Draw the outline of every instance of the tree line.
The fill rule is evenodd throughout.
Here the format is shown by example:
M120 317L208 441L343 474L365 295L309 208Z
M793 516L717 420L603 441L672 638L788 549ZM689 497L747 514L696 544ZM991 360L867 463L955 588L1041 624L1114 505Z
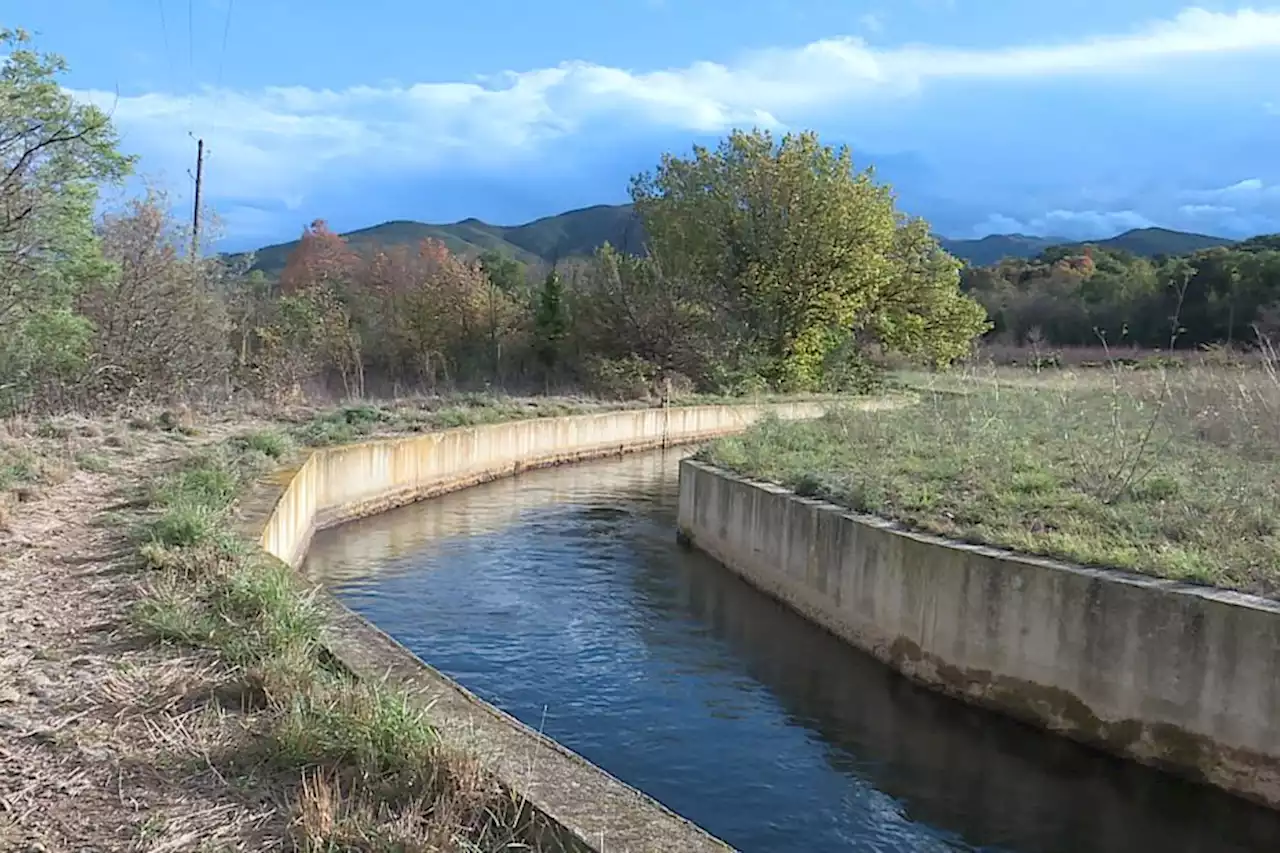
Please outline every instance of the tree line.
M1096 346L1102 343L1147 348L1194 348L1214 344L1245 348L1280 337L1280 235L1270 235L1186 255L1149 258L1093 246L1053 248L1030 260L1008 259L992 266L965 268L961 287L985 308L992 322L991 338L1012 345Z
M64 60L37 50L26 33L0 31L0 192L0 410L88 408L173 399L283 398L321 388L352 396L450 388L575 389L622 397L687 390L727 393L865 388L873 352L890 351L939 364L963 357L988 325L982 306L960 291L960 264L937 245L924 221L900 213L889 188L853 165L848 149L823 145L815 135L735 131L714 148L695 147L690 157L666 155L654 171L635 177L630 190L648 240L644 257L623 254L606 245L592 256L534 270L504 256L460 257L438 242L357 250L319 221L310 225L277 280L252 271L249 263L189 252L191 230L171 217L164 194L150 192L101 217L94 215L100 189L128 176L137 163L122 152L107 114L73 99L58 84Z

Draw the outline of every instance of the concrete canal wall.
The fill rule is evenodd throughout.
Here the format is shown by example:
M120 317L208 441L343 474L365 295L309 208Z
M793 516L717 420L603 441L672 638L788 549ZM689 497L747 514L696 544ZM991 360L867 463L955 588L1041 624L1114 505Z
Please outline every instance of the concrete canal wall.
M681 462L679 517L681 535L762 590L920 683L1133 759L1212 784L1272 807L1280 807L1280 604L1253 596L1106 570L1077 567L904 531L889 523L738 476L693 460Z
M818 401L751 405L671 407L509 422L315 450L300 467L254 495L246 514L248 523L266 551L294 567L301 567L313 533L322 528L527 469L703 440L739 431L768 413L785 419L819 416L827 405ZM446 735L481 755L506 787L529 804L543 820L542 843L554 836L563 849L636 853L724 851L729 847L646 796L486 703L425 663L323 591L319 596L331 626L325 642L336 657L359 677L388 678L431 704L431 721Z

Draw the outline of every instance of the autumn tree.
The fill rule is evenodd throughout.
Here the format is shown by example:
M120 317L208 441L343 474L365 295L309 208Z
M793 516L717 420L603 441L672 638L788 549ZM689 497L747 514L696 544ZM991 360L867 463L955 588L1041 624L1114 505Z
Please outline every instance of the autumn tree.
M363 287L379 304L372 318L380 331L379 362L393 379L428 384L452 380L462 368L490 367L499 340L506 336L514 323L515 301L491 283L479 264L456 256L440 241L426 239L414 247L392 247L374 252L363 276Z
M314 317L317 325L309 339L315 341L322 362L337 371L348 396L363 396L365 378L360 334L353 317L354 304L361 295L353 286L361 261L360 257L341 236L331 231L323 220L317 220L305 230L297 246L290 255L279 280L283 296L300 298L309 303L310 309L299 306L298 317Z
M1030 259L1007 259L991 266L965 268L961 285L987 309L993 324L992 337L1021 345L1034 330L1048 347L1100 345L1157 348L1206 346L1213 344L1255 346L1260 329L1271 331L1275 306L1280 304L1280 252L1272 247L1274 238L1265 237L1187 254L1150 259L1118 249L1095 246L1055 246Z
M226 394L232 358L226 305L220 286L223 267L217 259L193 259L179 254L190 234L170 218L165 196L153 192L129 203L122 212L106 216L101 227L103 255L112 265L112 274L85 288L77 308L93 324L94 332L88 388L106 400L140 396L146 399L184 398L194 395Z
M57 81L67 68L63 58L35 50L28 34L21 30L0 29L0 54L6 54L0 67L0 407L11 405L39 388L57 388L82 370L91 332L88 322L72 310L75 297L86 284L102 279L110 271L100 252L92 221L100 183L121 180L131 169L133 160L118 153L116 136L108 118L99 108L76 101Z

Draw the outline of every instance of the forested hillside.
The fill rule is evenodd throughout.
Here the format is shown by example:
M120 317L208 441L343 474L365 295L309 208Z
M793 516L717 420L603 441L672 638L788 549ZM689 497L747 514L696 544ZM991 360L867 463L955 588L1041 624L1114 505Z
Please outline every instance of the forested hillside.
M633 255L644 252L644 227L632 206L628 205L599 205L543 218L518 226L496 226L473 218L450 224L430 224L408 221L393 221L342 234L351 246L361 251L366 247L412 244L428 238L440 241L456 254L474 257L486 252L497 252L524 263L551 263L568 258L588 256L605 243ZM941 246L958 259L973 265L989 265L1006 258L1031 258L1052 247L1063 245L1082 245L1062 238L1016 235L990 235L973 241L936 237ZM1158 228L1135 229L1094 243L1100 247L1121 250L1148 257L1188 253L1207 248L1232 244L1228 239ZM255 253L254 268L275 276L282 270L290 252L297 248L297 240L263 247Z
M1038 343L1062 346L1131 345L1143 347L1194 347L1214 344L1254 346L1260 335L1273 338L1280 334L1280 234L1190 253L1153 259L1103 245L1053 248L1030 260L1010 259L991 266L965 269L961 286L985 307L993 323L992 338L1015 344Z
M523 225L509 226L490 225L477 219L467 219L457 223L437 225L408 221L394 221L342 234L348 244L357 249L415 244L425 239L437 240L456 254L475 258L485 253L498 253L525 264L552 263L567 258L588 256L607 242L620 250L635 254L643 250L643 229L631 205L599 205L534 220ZM254 253L253 268L272 275L279 274L298 241L262 247Z

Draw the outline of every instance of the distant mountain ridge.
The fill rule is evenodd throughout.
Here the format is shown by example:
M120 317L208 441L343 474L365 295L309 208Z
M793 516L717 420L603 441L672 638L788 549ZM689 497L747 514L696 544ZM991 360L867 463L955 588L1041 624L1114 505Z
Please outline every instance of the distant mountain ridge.
M392 221L342 234L354 248L361 249L377 245L413 244L429 237L441 241L454 253L467 256L477 256L488 251L497 251L525 263L550 262L574 256L589 255L606 242L628 252L639 252L643 244L641 226L630 205L596 205L534 220L520 225L510 226L493 225L474 218L441 225L401 220ZM270 274L278 274L284 267L289 255L298 244L297 240L264 247L256 251L254 267Z
M429 237L440 241L455 253L472 257L493 250L527 263L546 262L590 254L606 241L625 252L642 252L643 238L640 224L630 205L596 205L511 226L492 225L472 217L452 224L432 224L402 220L391 221L343 234L354 248L361 249L377 245L413 244ZM1031 258L1054 246L1085 244L1065 238L1007 234L971 239L938 238L941 245L954 256L978 267L993 264L1004 258ZM1102 248L1127 251L1139 256L1179 255L1238 242L1230 239L1161 228L1132 229L1109 238L1085 242ZM282 270L297 240L264 247L256 251L254 268L275 275Z
M1145 257L1188 254L1206 249L1232 245L1238 242L1232 239L1155 227L1129 230L1109 238L1085 241L1075 241L1061 237L1043 237L1018 234L986 236L980 239L962 240L939 238L939 243L953 255L976 266L984 266L996 263L1005 258L1031 258L1052 247L1093 245L1105 249L1126 251L1132 254Z

